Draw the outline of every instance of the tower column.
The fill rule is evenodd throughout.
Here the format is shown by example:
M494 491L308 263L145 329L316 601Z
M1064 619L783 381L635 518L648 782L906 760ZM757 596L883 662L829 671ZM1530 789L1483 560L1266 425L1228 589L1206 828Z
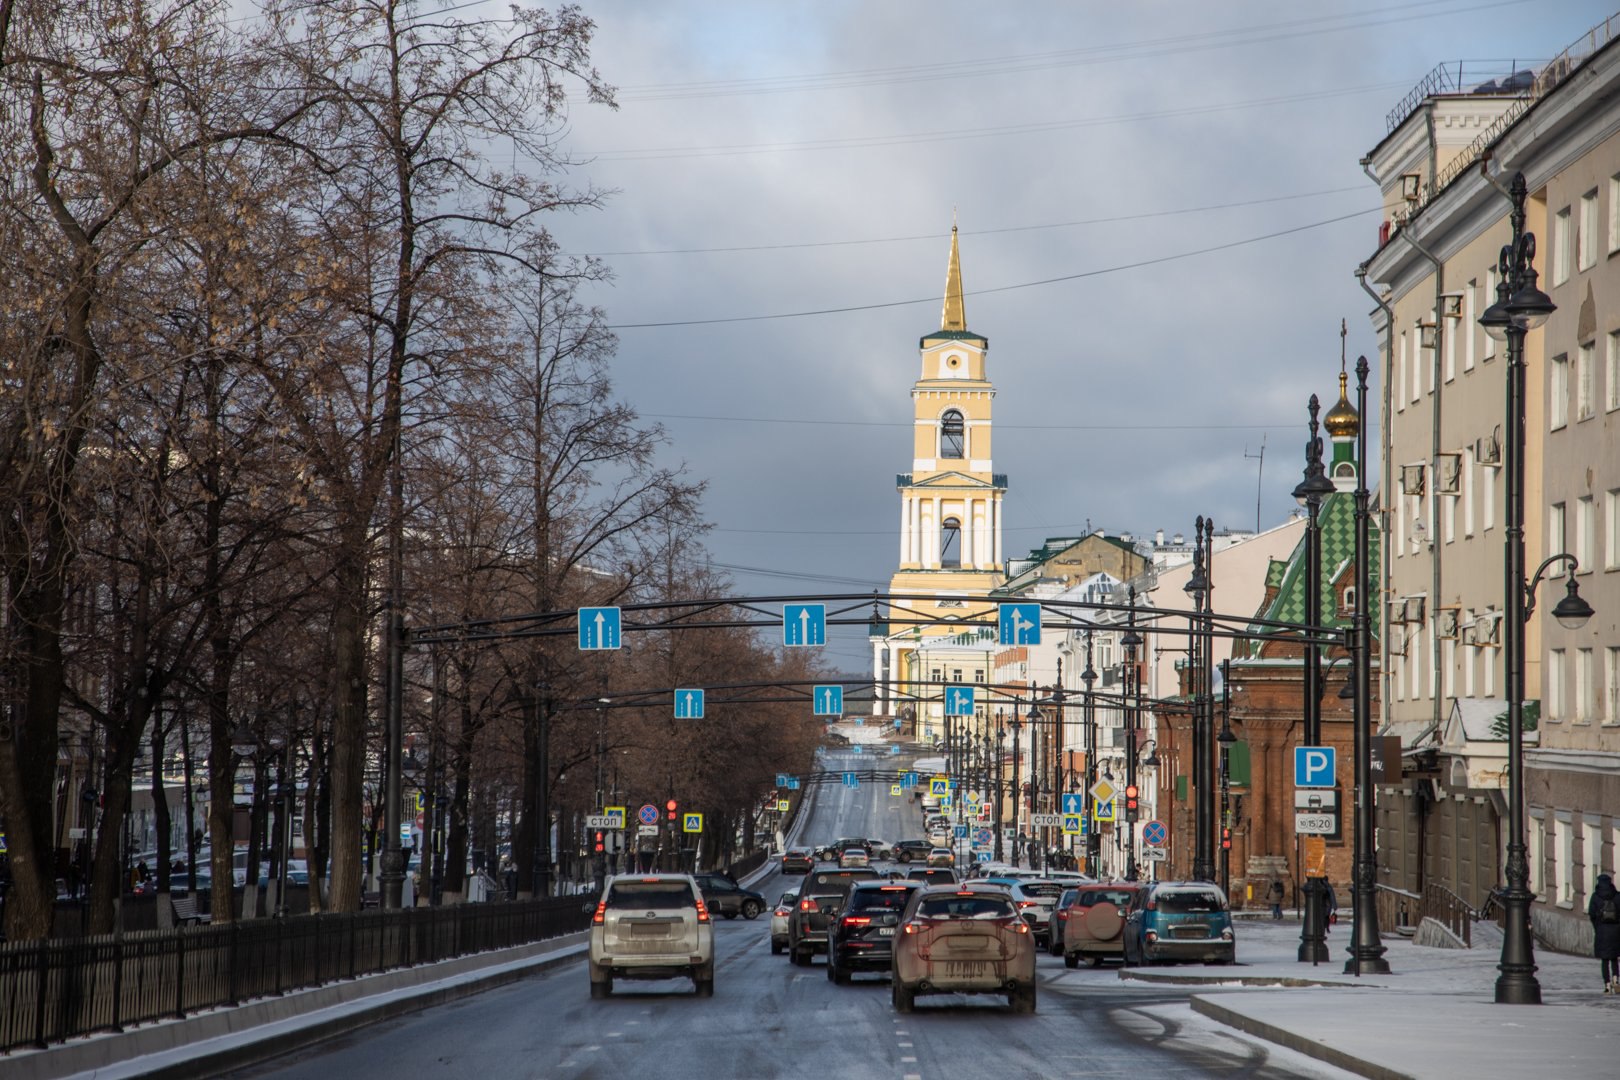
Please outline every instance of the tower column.
M910 506L911 529L910 534L910 548L908 560L912 565L918 565L920 561L922 518L920 500L913 497L909 500Z
M910 543L910 497L903 497L900 516L899 561L903 565L907 560Z
M974 514L975 500L964 497L963 512L960 534L960 564L965 570L976 566L974 536Z
M941 566L942 508L942 499L936 495L933 500L932 508L933 513L927 565L937 568Z

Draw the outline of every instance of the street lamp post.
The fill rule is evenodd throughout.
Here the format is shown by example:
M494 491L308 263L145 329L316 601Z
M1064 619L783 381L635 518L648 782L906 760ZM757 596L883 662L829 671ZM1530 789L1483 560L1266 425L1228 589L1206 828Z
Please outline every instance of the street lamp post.
M1304 477L1294 490L1295 499L1307 508L1306 549L1306 622L1315 628L1321 621L1321 533L1319 515L1325 498L1336 490L1323 465L1323 446L1318 427L1319 401L1314 393L1309 400L1309 430ZM1328 961L1330 957L1325 940L1325 892L1321 878L1306 874L1304 886L1305 911L1298 960L1315 964ZM1321 746L1321 689L1320 648L1313 630L1305 648L1303 693L1304 743L1308 746ZM1346 376L1341 372L1341 399Z
M1500 891L1506 923L1494 1001L1507 1004L1540 1004L1541 996L1533 952L1530 912L1533 896L1528 887L1523 774L1523 714L1525 687L1525 626L1534 606L1534 591L1549 564L1570 557L1559 555L1541 565L1533 582L1525 583L1524 504L1526 430L1524 345L1526 333L1544 324L1556 307L1538 285L1533 263L1536 246L1535 235L1525 230L1527 186L1522 173L1515 173L1510 185L1512 239L1500 252L1498 298L1478 321L1492 337L1506 342L1506 470L1503 646L1508 722L1508 833L1504 888ZM1570 622L1585 621L1592 611L1578 596L1572 571L1566 597L1554 611L1562 609Z
M1125 695L1126 737L1126 775L1127 791L1137 791L1138 767L1137 734L1141 718L1141 674L1136 657L1144 639L1135 631L1136 597L1133 586L1129 593L1128 629L1121 641L1125 656L1126 683L1121 687ZM1139 872L1137 850L1136 812L1126 808L1127 844L1127 880L1138 881Z
M1191 683L1191 722L1195 787L1195 839L1192 877L1198 881L1213 881L1215 876L1213 853L1214 779L1212 736L1212 637L1208 632L1205 615L1209 611L1212 588L1210 561L1213 524L1200 515L1196 520L1193 571L1184 589L1194 600L1195 613L1192 618Z
M1370 514L1366 472L1367 423L1358 424L1355 502L1355 605L1351 620L1352 677L1355 690L1353 717L1353 740L1356 792L1354 833L1353 932L1345 971L1356 974L1389 973L1379 932L1376 902L1375 806L1371 772L1371 640L1369 610L1370 566L1369 537ZM1357 416L1365 418L1369 365L1364 355L1357 361Z
M994 777L994 858L998 863L1002 861L1004 854L1003 831L1003 803L1004 780L1003 769L1004 723L1003 710L998 708L995 740Z
M1082 807L1093 822L1086 834L1087 874L1098 876L1098 864L1100 859L1101 841L1100 833L1094 822L1091 788L1095 785L1096 779L1097 734L1093 691L1097 676L1093 663L1093 649L1092 634L1088 631L1086 635L1086 665L1081 675L1085 688L1084 714L1086 758L1085 767L1085 790L1082 800Z
M1219 746L1219 776L1220 882L1223 892L1230 892L1230 876L1229 872L1231 815L1230 810L1230 747L1237 741L1230 725L1230 659L1224 659L1221 663L1223 683L1221 727L1217 738Z

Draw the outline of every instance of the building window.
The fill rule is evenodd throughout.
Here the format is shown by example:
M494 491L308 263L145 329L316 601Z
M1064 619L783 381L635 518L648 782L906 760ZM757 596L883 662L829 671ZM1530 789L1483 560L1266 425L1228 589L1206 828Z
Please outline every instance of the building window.
M1437 332L1444 334L1444 378L1447 383L1454 381L1456 374L1456 341L1462 332L1461 328L1455 326L1454 321L1443 316L1437 320Z
M951 681L955 683L962 683L962 669L956 668L958 669L952 669L952 677Z
M1483 684L1481 696L1488 698L1495 697L1496 679L1496 667L1497 655L1502 650L1488 648L1479 650L1483 655Z
M1604 714L1603 723L1611 725L1620 724L1620 647L1610 646L1605 649L1605 681Z
M965 457L966 441L965 426L962 414L953 408L942 415L940 433L940 457L950 459L960 459Z
M1582 819L1582 867L1583 899L1589 901L1596 886L1596 879L1601 871L1600 866L1601 850L1601 819L1587 816Z
M1605 381L1605 411L1620 409L1620 331L1613 331L1608 334Z
M1576 417L1578 421L1589 419L1594 415L1594 396L1593 391L1595 351L1594 342L1579 346L1577 354L1577 368L1575 377Z
M1471 698L1475 696L1475 689L1478 659L1480 651L1478 648L1469 648L1464 651L1463 673L1464 687L1464 696ZM1460 613L1461 626L1471 626L1474 612L1470 609Z
M1584 271L1595 265L1597 249L1598 207L1598 192L1595 188L1582 196L1580 203L1580 214L1577 226L1578 235L1576 249L1578 269Z
M942 524L941 535L940 563L942 568L951 569L960 568L960 524L957 518L946 518Z
M1529 877L1528 886L1538 899L1542 898L1545 873L1545 824L1543 814L1532 814L1529 824L1527 840L1528 844Z
M1394 395L1397 412L1404 412L1405 406L1405 393L1407 365L1407 334L1403 331L1399 337L1397 353L1397 371L1394 387L1395 391Z
M1553 228L1553 253L1552 284L1556 286L1564 284L1570 276L1572 262L1571 225L1571 209L1566 206L1557 212Z
M1338 613L1339 617L1347 617L1353 613L1355 608L1355 590L1353 586L1349 586L1342 591Z
M1487 306L1496 301L1499 270L1493 266L1486 270L1485 296L1483 301ZM1488 361L1494 358L1496 350L1496 340L1486 333L1483 338L1484 353L1482 360Z
M1567 526L1566 503L1553 503L1549 508L1547 551L1552 554L1567 552ZM1548 568L1546 577L1551 578L1561 577L1565 572L1566 564L1560 563Z
M1465 538L1473 536L1475 527L1474 487L1475 483L1475 465L1473 447L1465 447L1462 453L1462 479L1463 529Z
M1410 698L1417 701L1422 695L1423 655L1423 642L1422 625L1416 625L1409 633L1406 652L1410 676Z
M1608 249L1612 253L1620 250L1620 174L1616 174L1608 182L1609 203L1608 224Z
M1576 654L1574 692L1574 704L1575 720L1580 723L1591 723L1595 709L1595 689L1593 684L1594 668L1593 650L1589 648L1578 648Z
M1455 697L1456 640L1448 637L1442 644L1442 679L1443 683L1442 696L1447 699Z
M1482 468L1481 501L1481 524L1482 530L1490 530L1494 525L1495 493L1495 483L1501 469L1494 466L1486 466Z
M1452 543L1455 539L1458 497L1454 495L1443 495L1442 500L1442 535L1445 543Z
M1574 879L1574 842L1572 822L1560 816L1554 821L1554 837L1555 841L1554 864L1556 899L1560 905L1568 906L1572 903Z
M1464 295L1464 309L1462 333L1464 334L1464 372L1473 371L1475 364L1476 337L1479 332L1477 324L1477 296L1478 288L1477 279L1468 282Z
M1561 649L1549 650L1545 692L1544 711L1548 720L1559 721L1565 718L1565 678L1566 672L1565 651Z
M1590 496L1583 496L1578 499L1576 508L1575 539L1573 554L1578 562L1580 574L1591 573L1594 568L1593 559L1596 545L1595 528L1596 530L1594 499Z
M1565 427L1568 422L1568 412L1570 385L1568 355L1559 355L1554 357L1550 366L1550 381L1548 407L1551 429L1555 430Z
M1605 568L1609 570L1620 569L1620 489L1612 489L1605 493Z

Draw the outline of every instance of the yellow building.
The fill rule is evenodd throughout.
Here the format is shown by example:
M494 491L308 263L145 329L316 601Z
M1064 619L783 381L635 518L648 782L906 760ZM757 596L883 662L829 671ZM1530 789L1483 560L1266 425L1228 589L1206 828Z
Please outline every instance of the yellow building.
M873 641L879 715L907 716L904 698L939 696L925 687L909 688L912 682L929 680L928 662L920 658L964 630L958 621L984 614L993 607L983 599L1003 581L1002 504L1007 478L992 471L992 409L995 391L986 371L987 339L966 329L957 229L953 225L941 327L920 339L920 374L912 389L914 424L912 469L896 477L901 502L899 564L888 589L894 598L888 634ZM950 671L973 667L951 663Z

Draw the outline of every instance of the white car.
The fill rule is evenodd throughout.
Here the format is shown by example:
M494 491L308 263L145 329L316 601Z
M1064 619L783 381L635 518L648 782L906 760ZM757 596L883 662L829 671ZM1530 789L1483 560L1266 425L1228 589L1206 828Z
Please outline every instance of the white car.
M684 873L610 876L595 909L590 930L588 966L592 998L605 998L611 994L614 978L642 980L691 977L698 997L712 997L714 981L713 924L695 879Z
M868 867L870 863L870 858L864 848L847 848L840 853L838 865L842 868Z
M770 930L771 948L772 954L779 954L785 951L789 942L790 922L797 905L798 889L784 891L772 911Z

